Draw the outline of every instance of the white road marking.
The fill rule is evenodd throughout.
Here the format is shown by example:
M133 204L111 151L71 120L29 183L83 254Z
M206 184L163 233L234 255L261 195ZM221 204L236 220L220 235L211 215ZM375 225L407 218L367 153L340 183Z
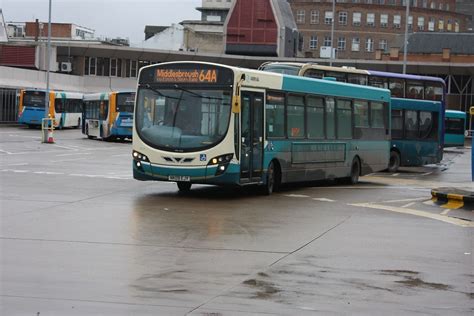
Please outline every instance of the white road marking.
M441 214L442 215L447 215L451 210L452 209L448 209L444 210Z
M450 217L438 214L431 213L424 211L385 205L381 205L369 203L360 203L356 204L347 204L352 206L384 210L399 213L428 218L451 224L462 227L474 228L474 223L468 221Z
M335 200L328 199L326 198L313 198L313 200L325 202L335 202Z
M0 152L10 155L13 154L11 152L3 150L0 149Z
M89 155L92 153L67 153L69 154L64 154L56 155L56 157L72 156L77 155Z
M32 173L37 174L53 175L62 175L65 173L57 172L41 171L36 171Z
M288 197L299 198L309 198L309 196L307 195L291 194L287 194L289 195L284 195Z
M400 173L396 173L392 174L392 177L398 176L399 174Z
M423 202L423 204L431 206L436 206L437 204L431 200L426 200L428 201Z
M89 158L85 157L83 158L67 159L63 160L59 160L51 161L53 163L65 162L76 161L88 159Z
M26 173L40 175L61 175L77 177L97 178L108 179L130 180L134 178L131 174L122 176L101 175L83 174L70 174L58 172L48 171L36 171L26 170L6 169L1 169L0 172L24 173Z
M8 164L4 166L25 166L30 164L28 163L17 163L15 164Z
M392 200L384 201L381 203L391 203L406 202L410 202L417 201L426 200L426 197L422 197L418 198L412 198L408 199Z
M424 173L420 176L426 176L431 174L434 172L426 172L428 173Z
M402 206L402 208L407 208L415 204L417 202L411 202L407 204Z

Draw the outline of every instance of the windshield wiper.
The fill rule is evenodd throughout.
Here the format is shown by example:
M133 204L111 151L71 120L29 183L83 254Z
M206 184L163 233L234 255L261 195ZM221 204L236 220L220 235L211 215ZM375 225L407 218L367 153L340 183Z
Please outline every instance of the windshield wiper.
M175 84L174 86L176 90L177 89L192 95L199 98L203 98L215 100L223 100L223 98L207 96L202 95L193 91L188 90L179 86L180 85Z
M156 93L160 96L166 98L177 100L181 100L181 98L174 97L163 94L163 93L156 89L151 87L148 83L147 85L146 83L145 88L146 89L150 90Z

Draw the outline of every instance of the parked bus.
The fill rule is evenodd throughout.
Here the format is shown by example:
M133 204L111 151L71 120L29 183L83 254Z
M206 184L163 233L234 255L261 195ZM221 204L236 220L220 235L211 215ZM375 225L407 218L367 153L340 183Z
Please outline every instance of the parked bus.
M79 128L81 126L82 104L82 99L83 95L81 93L50 91L48 99L48 116L55 119L54 120L55 127L60 129L64 127L75 127ZM19 117L18 122L26 125L30 127L41 126L42 119L45 118L46 91L40 90L27 89L20 92L19 113Z
M288 63L273 62L263 64L260 68L261 70L315 78L333 77L337 81L390 89L392 98L392 141L390 153L390 162L388 170L393 173L398 170L399 166L418 166L437 163L441 161L443 156L444 136L445 90L445 84L442 79L434 77L407 75L385 72L361 70L350 67L333 67L307 63Z
M89 138L97 138L106 140L132 138L133 117L133 113L135 98L135 92L127 92L109 92L89 94L84 95L84 107L83 116L84 124L82 132Z
M282 183L342 178L351 183L357 183L360 175L387 169L389 158L390 134L390 90L342 83L333 81L291 76L208 63L188 62L172 62L143 67L140 72L135 113L133 143L133 173L136 180L176 181L180 191L190 190L192 183L227 185L261 185L268 195Z
M455 147L457 146L462 147L464 146L466 126L466 120L467 116L465 112L459 111L450 110L446 110L445 115L445 147Z

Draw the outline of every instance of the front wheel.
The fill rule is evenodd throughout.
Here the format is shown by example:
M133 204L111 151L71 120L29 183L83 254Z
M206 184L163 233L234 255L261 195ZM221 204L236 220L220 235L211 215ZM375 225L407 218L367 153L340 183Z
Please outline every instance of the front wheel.
M188 192L191 188L192 184L189 182L177 182L177 185L180 192Z
M266 183L263 187L263 191L264 195L271 195L274 191L276 184L276 175L274 162L272 160L269 165L267 171L267 176Z
M397 171L400 166L401 159L399 153L395 151L391 151L390 153L390 157L389 162L388 171L392 173L397 172Z

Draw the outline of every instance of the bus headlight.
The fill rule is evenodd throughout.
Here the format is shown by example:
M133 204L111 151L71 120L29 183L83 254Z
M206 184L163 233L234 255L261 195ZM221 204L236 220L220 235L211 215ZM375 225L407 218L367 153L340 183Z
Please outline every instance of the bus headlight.
M233 157L233 154L226 154L211 159L209 163L208 162L208 166L213 166L217 165L217 167L215 175L217 176L223 174L226 170L228 168L229 164Z
M136 151L133 151L132 154L134 160L136 161L140 161L149 162L149 160L147 156Z

